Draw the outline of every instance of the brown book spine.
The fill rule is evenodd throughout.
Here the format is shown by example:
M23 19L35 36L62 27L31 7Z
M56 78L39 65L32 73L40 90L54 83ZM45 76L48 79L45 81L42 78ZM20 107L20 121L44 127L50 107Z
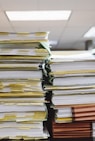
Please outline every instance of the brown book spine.
M88 117L85 116L83 117L75 117L75 119L73 120L78 121L89 121L87 120L91 121L95 120L95 116L86 116Z

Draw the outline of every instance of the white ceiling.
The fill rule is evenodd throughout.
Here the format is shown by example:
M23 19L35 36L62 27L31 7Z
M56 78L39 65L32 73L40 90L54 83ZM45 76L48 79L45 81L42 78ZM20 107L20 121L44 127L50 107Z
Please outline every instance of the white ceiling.
M49 40L57 41L57 45L53 45L52 48L53 49L85 49L85 40L89 40L88 39L84 39L83 36L90 28L90 27L95 26L95 0L0 0L0 32L29 32L50 31L49 38ZM10 10L8 11L15 10L13 11L21 10L19 11L28 10L72 10L72 13L68 21L43 21L39 22L35 21L31 22L10 22L6 16L5 13L6 10Z

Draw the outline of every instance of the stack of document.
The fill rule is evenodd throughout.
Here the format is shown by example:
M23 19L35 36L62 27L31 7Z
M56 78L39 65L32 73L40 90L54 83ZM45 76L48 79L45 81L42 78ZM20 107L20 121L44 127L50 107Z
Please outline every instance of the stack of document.
M0 31L0 60L5 61L9 61L13 62L14 60L20 62L25 62L27 61L31 63L32 62L41 62L49 57L50 53L50 47L48 39L48 34L50 33L46 32L42 32L30 33L31 34L25 33L9 33L3 32L1 33ZM6 59L4 59L4 57L6 54Z
M31 33L32 35L31 40L27 40L29 39L27 37L25 41L25 37L21 38L22 37L14 39L16 40L11 39L11 38L14 34L14 37L19 35L13 33L7 34L10 35L10 39L5 38L1 41L0 42L0 139L5 139L3 138L12 139L22 139L26 140L35 139L47 139L49 135L46 129L46 127L44 127L44 123L47 119L47 109L45 103L46 103L45 96L45 92L43 88L44 76L46 74L42 74L45 72L44 69L45 60L50 56L50 51L48 42L46 38L47 38L47 33ZM24 36L26 36L22 34L18 36ZM6 33L2 36L6 36L7 33Z
M61 54L60 56L56 55L52 55L49 63L51 72L48 74L51 76L50 79L52 86L46 86L45 89L48 90L52 91L53 94L52 99L53 107L55 111L55 118L53 124L53 137L56 138L69 138L86 137L90 137L92 134L92 127L89 127L89 129L85 130L81 128L85 128L84 126L85 122L88 122L89 126L90 126L90 122L92 125L95 118L95 59L94 50L90 51L85 51L78 53L78 51L75 52L75 54L69 53L68 55L64 55L65 53L64 51L63 56ZM77 130L75 129L71 131L69 131L69 126L75 127L73 126L76 125ZM78 130L79 126L80 123L81 129L81 131ZM68 127L68 132L67 129L67 125Z
M43 41L47 42L48 40L48 36L49 32L0 32L0 39L1 43L5 43L6 41L6 44L8 40L8 44L10 41L11 43L14 42L14 39L17 43L22 41L24 42L27 42L28 39L28 41L31 40L31 42L39 42Z

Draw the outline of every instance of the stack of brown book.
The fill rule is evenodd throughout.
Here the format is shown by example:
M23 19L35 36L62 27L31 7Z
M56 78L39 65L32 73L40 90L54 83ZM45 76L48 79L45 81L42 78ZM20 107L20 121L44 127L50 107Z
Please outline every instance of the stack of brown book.
M80 138L85 137L83 138L92 137L92 126L90 122L81 122L67 123L56 123L54 121L52 127L53 125L53 138Z

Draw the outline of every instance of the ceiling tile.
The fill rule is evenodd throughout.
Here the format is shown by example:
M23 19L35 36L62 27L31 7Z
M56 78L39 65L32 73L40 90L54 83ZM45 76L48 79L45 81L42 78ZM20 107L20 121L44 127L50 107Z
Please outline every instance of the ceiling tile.
M65 40L73 40L81 38L83 38L83 36L86 30L86 26L85 28L83 27L84 28L80 27L81 28L77 27L79 28L75 27L66 27L63 33L60 38L60 41L65 42L67 41Z
M51 10L64 10L68 9L75 10L80 10L78 9L82 10L87 9L85 10L90 10L94 9L95 11L95 5L94 7L95 3L95 0L55 0L57 1L53 0L38 0L40 8L41 9L46 10L50 9Z
M70 18L68 22L68 26L72 26L70 27L75 26L73 27L83 26L84 27L88 25L92 25L91 26L95 24L95 10L93 11L73 11Z
M60 47L65 48L70 48L71 47L72 48L74 43L80 41L78 40L83 41L83 37L84 33L86 30L86 28L81 28L83 27L79 28L75 27L76 28L72 27L66 27L63 33L62 33L58 43L58 48L62 48Z
M39 31L39 23L34 21L35 22L30 22L26 21L24 22L11 22L11 23L14 28L16 32L35 32Z
M38 9L37 0L0 0L0 5L2 6L2 10L15 10L13 11L18 10L37 10Z
M12 26L3 12L0 12L0 31L10 31L8 32L14 31L14 30Z
M55 0L57 1L53 0L0 0L0 5L2 5L3 10L40 10L38 9L43 10L49 10L49 9L53 10L57 9L56 10L60 9L59 10L67 9L76 10L80 10L78 9L82 10L86 9L87 10L91 10L95 9L95 0Z

